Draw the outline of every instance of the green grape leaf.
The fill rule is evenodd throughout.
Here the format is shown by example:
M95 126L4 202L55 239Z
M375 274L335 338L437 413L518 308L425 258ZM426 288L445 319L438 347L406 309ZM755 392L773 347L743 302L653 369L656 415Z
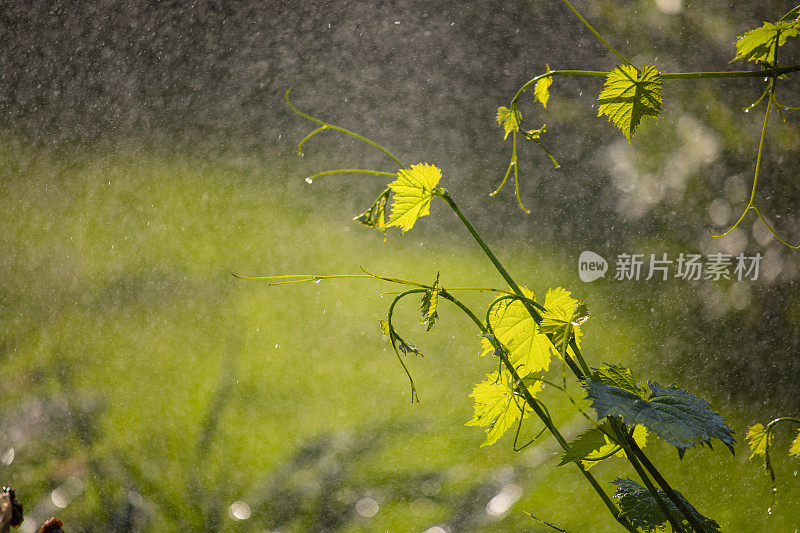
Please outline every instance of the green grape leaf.
M436 186L441 178L441 170L437 167L424 162L398 171L397 179L388 185L389 189L394 193L392 205L392 211L388 226L397 226L401 228L403 233L411 229L416 221L429 213L430 204L434 196Z
M625 457L624 449L612 454L614 450L619 448L618 444L607 435L614 434L609 422L605 421L600 427L592 428L582 434L570 443L570 450L565 452L558 467L575 461L580 461L584 468L588 470L603 459L611 456L618 457ZM647 429L641 425L634 427L633 438L639 447L645 447L647 440Z
M644 487L629 479L618 478L611 482L618 487L613 495L618 501L621 516L628 518L633 526L647 533L662 531L668 521L652 494ZM680 493L675 491L681 502L708 533L720 533L720 527L717 522L700 514ZM689 523L662 489L656 490L672 516L679 520L688 530L692 530Z
M542 104L545 109L546 109L550 94L549 89L553 82L553 76L547 76L539 79L536 83L534 89L534 99ZM546 71L550 71L549 65L546 65Z
M800 20L782 21L775 23L765 22L763 26L753 29L738 37L736 44L736 55L734 59L772 64L775 59L776 47L783 46L789 38L800 35Z
M760 423L758 423L749 428L746 438L748 444L751 451L750 460L757 456L766 457L768 447L772 444L773 438L772 431L766 431L764 426Z
M649 430L676 447L681 458L687 449L697 444L707 444L711 448L711 439L716 438L723 442L733 454L733 432L722 417L710 409L709 404L699 397L676 387L663 387L654 382L649 383L651 394L647 400L630 391L607 385L601 381L587 380L583 385L599 418L610 416L620 416L627 425L632 426L642 424Z
M648 391L638 386L632 372L629 368L620 365L605 363L605 367L598 369L594 369L594 373L592 379L603 382L607 385L628 391L640 397L641 399L646 400L648 395Z
M386 225L385 216L386 206L391 190L387 187L368 209L352 219L365 226L377 229L384 235L384 242L386 239Z
M508 137L509 133L519 131L519 127L521 119L520 113L516 110L513 112L507 107L502 106L497 109L496 120L502 129L503 127L505 133L504 140Z
M630 65L620 65L610 72L606 79L604 88L598 98L599 107L597 116L606 115L611 122L620 129L630 143L642 119L649 116L657 117L661 110L662 96L662 76L654 66L646 66L640 72Z
M798 434L795 438L790 447L789 455L793 455L800 458L800 430L798 430Z
M543 313L539 328L541 332L549 335L559 355L563 354L566 350L570 340L574 334L576 342L580 347L580 338L581 334L580 325L588 319L588 310L585 305L571 297L571 292L559 287L548 291L545 297L545 307L547 311Z
M426 331L430 331L438 317L438 312L437 308L438 304L438 295L439 273L438 271L432 289L426 291L423 295L420 308L422 315L422 319L421 323L427 325Z
M486 380L476 385L470 395L474 402L474 417L464 425L484 427L486 434L486 440L481 446L488 446L493 444L511 427L522 417L528 417L531 411L526 407L525 400L512 389L512 378L508 372L504 370L501 374L497 371L488 374ZM541 382L537 381L529 385L525 383L529 391L534 396L541 388Z
M509 360L516 368L521 378L532 372L548 371L553 351L553 346L548 337L539 331L538 326L522 302L518 300L505 300L495 305L489 318L495 337L509 351ZM493 353L494 347L488 338L483 338L481 356ZM536 296L524 285L521 289L526 298L534 300Z

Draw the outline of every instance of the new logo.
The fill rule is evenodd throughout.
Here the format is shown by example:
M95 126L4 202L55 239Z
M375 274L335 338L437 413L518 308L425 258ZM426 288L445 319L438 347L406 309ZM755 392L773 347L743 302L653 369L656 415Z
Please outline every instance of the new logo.
M603 257L591 251L583 251L580 255L578 261L578 271L580 279L584 282L591 282L604 276L608 268L608 263Z

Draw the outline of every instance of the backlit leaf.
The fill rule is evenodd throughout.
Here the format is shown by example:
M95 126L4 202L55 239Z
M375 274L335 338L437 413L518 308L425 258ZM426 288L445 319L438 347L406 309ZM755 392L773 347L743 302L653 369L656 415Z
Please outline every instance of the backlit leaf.
M795 438L791 445L789 452L790 455L793 455L799 458L800 458L800 430L798 430L798 434Z
M760 423L758 423L749 428L746 438L748 444L751 451L750 460L757 456L766 457L768 447L772 444L773 436L772 431L766 431L764 426Z
M534 99L539 102L546 108L550 95L549 89L553 82L553 76L546 76L537 81L534 88ZM549 71L550 69L549 65L547 65L545 70Z
M495 337L509 352L509 359L516 368L521 378L532 372L548 371L554 348L547 335L540 332L538 326L522 302L518 300L504 300L493 308L490 321ZM482 338L482 356L494 352L494 347L488 338ZM533 292L526 287L521 287L523 295L531 300L535 299Z
M422 314L422 323L427 325L426 331L430 331L438 317L438 312L437 308L438 304L438 294L439 274L438 272L432 289L426 291L423 295L420 309Z
M547 291L544 307L548 310L542 314L542 319L539 327L541 332L550 335L559 356L564 353L573 334L578 345L581 334L580 325L588 319L588 311L584 304L571 297L571 292L559 287Z
M775 23L765 22L763 26L749 31L738 38L736 44L736 55L734 60L742 60L772 64L775 58L776 46L783 46L789 38L800 35L800 20L782 21Z
M397 226L401 228L403 233L412 228L417 219L428 214L431 201L434 196L434 191L441 177L441 170L435 166L427 163L421 163L399 170L395 181L389 184L389 188L394 194L392 204L392 211L388 226Z
M518 421L521 416L525 417L529 416L530 412L521 396L512 390L512 377L505 370L501 373L496 371L488 375L486 380L476 385L470 395L474 402L474 417L464 425L484 427L486 434L486 441L480 446L488 446L494 443L511 427ZM537 381L527 386L529 391L534 396L541 388L541 382Z
M521 117L518 111L513 112L507 107L502 106L497 109L496 119L499 125L503 128L505 133L504 140L506 140L510 132L519 131L519 126Z
M620 514L630 520L633 526L647 533L662 531L668 521L652 494L644 487L629 479L618 478L611 483L617 486L614 496L618 501ZM700 514L679 492L675 491L682 504L704 528L707 533L719 533L720 527L717 522ZM659 496L665 504L671 515L683 525L692 530L689 523L662 489L657 489Z
M689 448L697 444L706 444L710 446L712 438L716 438L723 442L733 454L733 432L722 417L710 409L709 404L697 396L676 387L663 387L654 382L649 383L651 394L647 400L630 391L611 386L596 380L587 380L584 385L598 417L620 416L628 426L642 425L677 448L680 456Z
M662 76L654 66L646 66L640 72L630 65L620 65L609 73L602 91L598 98L598 117L605 114L610 121L620 129L630 143L642 119L649 116L657 117L661 110L662 96Z

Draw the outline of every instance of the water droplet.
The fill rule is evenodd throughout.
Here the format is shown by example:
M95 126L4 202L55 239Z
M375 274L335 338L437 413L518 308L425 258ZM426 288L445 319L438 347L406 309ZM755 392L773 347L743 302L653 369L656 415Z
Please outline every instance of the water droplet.
M798 471L796 469L793 473L793 476L797 477L796 476L798 475Z
M355 506L356 510L361 516L366 517L371 517L378 513L379 509L379 505L374 499L367 497L361 499L357 502Z
M582 96L582 91L579 91L579 96Z
M772 507L769 507L767 510L767 514L771 515L772 513Z
M313 179L309 177L305 179L306 183L311 184L313 184Z
M747 109L744 110L745 113L749 113L750 109L749 108Z
M15 451L13 447L11 447L0 457L0 461L2 461L2 463L6 465L10 465L14 460L15 456Z
M236 501L230 505L229 509L229 513L232 518L239 520L245 520L251 517L251 509L249 505L245 502L241 501Z
M317 284L321 282L321 279L317 278L310 280L314 283L318 283Z

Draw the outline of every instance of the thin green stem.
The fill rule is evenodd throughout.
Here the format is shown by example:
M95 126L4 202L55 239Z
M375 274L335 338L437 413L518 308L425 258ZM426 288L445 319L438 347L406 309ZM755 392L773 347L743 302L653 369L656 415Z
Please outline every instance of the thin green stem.
M800 10L800 5L798 5L793 8L783 15L779 20L779 22L784 20L791 15L799 10Z
M800 419L793 417L781 417L773 420L767 424L765 430L771 430L776 424L786 422L792 422L796 424L800 425Z
M604 39L568 0L561 0L579 19L594 35L605 47L625 63L634 66L633 63L620 53Z
M453 210L479 245L500 274L515 294L525 297L520 288L490 249L471 224L465 217L452 198L449 192L439 189L434 192L444 200L447 205ZM538 312L534 311L534 316L541 318Z
M310 183L316 178L327 175L340 174L365 174L396 177L398 173L395 173L365 169L338 169L334 170L329 170L316 173L306 178L306 182Z
M794 249L800 249L800 242L797 244L792 244L787 241L779 235L775 229L769 224L760 211L756 205L752 206L758 217L765 225L773 236L780 242L789 248Z
M725 78L762 77L777 77L784 74L800 71L800 65L785 66L754 71L740 71L696 72L668 73L661 73L662 79L702 79Z
M293 112L306 119L326 127L340 132L355 138L372 146L384 153L402 167L404 167L403 163L393 154L381 145L363 136L341 127L326 122L316 118L301 111L294 106L290 100L289 95L291 91L291 88L285 92L285 101Z
M324 125L314 130L305 137L298 143L297 150L298 155L303 156L304 154L302 150L302 146L303 146L305 142L317 134L329 128L327 125Z
M733 226L723 233L719 235L714 234L709 229L709 234L715 238L721 238L726 236L732 232L741 222L754 203L762 157L765 141L770 112L773 106L774 98L774 80L771 84L768 103L762 128L757 155L756 165L751 193L748 203L743 212Z
M408 343L397 334L392 322L394 309L398 302L405 297L417 293L425 292L427 289L416 288L407 290L395 297L390 306L387 315L387 324L389 331L390 341L397 357L410 382L411 390L411 403L418 403L419 399L413 379L397 347L396 342L398 339L403 345L408 346Z

